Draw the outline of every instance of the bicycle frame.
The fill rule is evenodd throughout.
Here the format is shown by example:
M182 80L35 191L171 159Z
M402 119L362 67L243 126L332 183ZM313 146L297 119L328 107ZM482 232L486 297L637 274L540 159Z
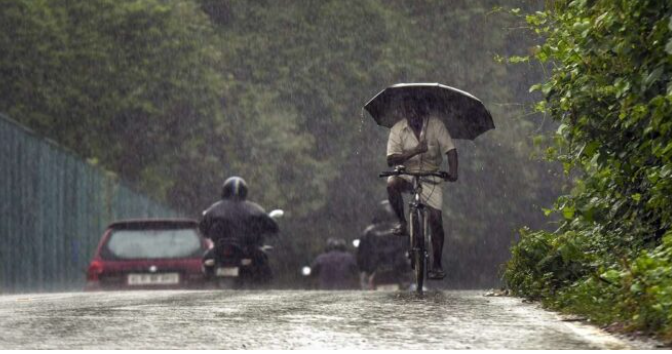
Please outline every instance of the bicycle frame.
M416 292L422 296L428 257L427 246L430 243L428 223L428 218L424 206L421 202L422 185L420 179L423 177L433 176L445 178L443 174L438 172L424 173L407 173L403 167L398 167L392 172L383 172L378 176L383 177L407 175L413 177L412 182L411 199L409 203L409 245L408 252L415 275Z
M409 224L413 225L412 224L414 217L416 211L419 211L420 215L422 215L422 230L427 232L427 220L424 205L420 203L420 198L422 191L422 187L419 180L419 177L413 177L413 185L411 193L412 197L409 203ZM413 244L414 236L412 232L414 228L411 228L409 233L411 238L411 248ZM423 236L427 234L426 232L423 232ZM427 237L425 237L425 241L427 241Z
M424 280L428 256L427 247L429 243L428 221L425 211L425 207L421 202L422 187L419 176L413 176L411 196L409 203L409 209L408 213L409 217L409 255L413 264L415 279L416 291L419 295L423 293ZM416 219L416 214L420 218L419 223ZM423 238L421 240L415 239L419 236Z

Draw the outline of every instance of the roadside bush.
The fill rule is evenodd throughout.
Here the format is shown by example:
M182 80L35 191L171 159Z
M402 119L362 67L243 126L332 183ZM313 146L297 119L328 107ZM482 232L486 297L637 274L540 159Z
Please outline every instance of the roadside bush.
M625 309L632 313L631 324L633 328L660 332L667 340L672 340L672 232L668 232L661 245L650 251L645 251L635 260L629 273L622 283L627 286L626 290Z
M643 331L662 335L666 340L672 340L672 231L665 235L662 244L652 250L644 250L630 262L628 257L612 257L608 262L604 255L596 257L585 238L571 232L559 235L550 232L522 229L520 241L512 247L512 257L506 265L504 278L514 294L542 301L548 307L564 312L587 315L594 322L601 325L618 324L622 329Z
M563 311L585 314L599 324L619 323L623 328L661 334L668 340L672 339L672 233L668 233L661 245L652 250L644 251L630 264L624 259L622 264L606 270L602 269L597 273L583 278L564 289L554 298L546 298L546 303L552 307Z
M546 156L562 164L572 190L558 199L553 209L545 212L558 214L562 221L555 232L521 230L519 242L512 247L512 258L506 265L505 278L514 293L538 299L558 310L584 314L602 325L616 323L625 329L646 331L672 339L672 44L672 2L659 0L623 1L560 0L548 3L547 11L526 16L531 28L544 39L544 43L534 48L532 57L519 57L514 61L525 62L534 59L552 70L547 81L530 88L543 92L545 99L536 106L560 124Z
M591 260L590 253L585 252L587 245L586 239L580 233L570 232L560 235L544 231L532 231L523 228L520 232L520 241L512 249L512 258L507 264L504 276L509 286L516 294L536 299L546 297L555 294L557 290L574 282L588 272Z

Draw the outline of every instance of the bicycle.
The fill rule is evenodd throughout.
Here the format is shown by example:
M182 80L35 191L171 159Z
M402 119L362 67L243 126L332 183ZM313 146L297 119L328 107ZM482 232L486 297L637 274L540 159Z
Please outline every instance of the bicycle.
M422 296L424 283L427 267L427 263L429 256L426 245L430 243L427 215L425 211L425 205L422 204L420 198L422 190L422 186L420 182L422 177L438 177L447 180L447 172L442 171L425 173L416 173L406 172L402 165L393 171L386 171L379 174L379 177L401 176L405 175L413 177L412 181L411 198L409 202L408 221L408 232L409 236L408 253L411 263L411 267L414 271L415 285L417 294Z

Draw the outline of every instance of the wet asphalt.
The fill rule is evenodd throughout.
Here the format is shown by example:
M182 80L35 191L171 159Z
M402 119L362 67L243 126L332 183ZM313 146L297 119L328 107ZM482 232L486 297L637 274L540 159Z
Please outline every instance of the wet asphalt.
M589 326L559 320L557 315L512 297L485 297L483 291L456 291L430 292L421 299L410 293L388 292L265 291L229 291L150 291L5 295L0 297L0 349L323 349L628 349L630 345Z

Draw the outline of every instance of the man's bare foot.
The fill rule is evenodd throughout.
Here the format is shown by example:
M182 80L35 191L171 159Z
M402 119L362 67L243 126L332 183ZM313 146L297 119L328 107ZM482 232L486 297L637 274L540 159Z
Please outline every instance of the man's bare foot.
M436 267L429 271L428 272L428 279L435 280L440 280L444 279L446 275L442 268L438 267Z

